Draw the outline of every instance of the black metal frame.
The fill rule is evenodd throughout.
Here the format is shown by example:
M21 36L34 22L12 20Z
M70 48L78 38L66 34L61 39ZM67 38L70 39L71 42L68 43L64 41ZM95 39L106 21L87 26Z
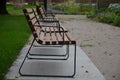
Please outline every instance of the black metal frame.
M32 74L25 74L21 72L22 67L27 57L29 59L28 55L29 55L30 48L31 49L35 40L37 40L34 38L31 44L31 46L29 47L27 54L25 55L25 58L23 60L22 64L20 65L20 68L19 68L19 73L21 76L29 76L29 77L74 77L75 74L76 74L76 43L74 44L74 63L73 64L74 64L74 73L72 75L64 76L63 75L37 75L37 74L36 75L32 75ZM69 55L67 56L67 58L64 59L52 59L52 58L44 58L42 59L42 58L38 58L39 59L33 58L33 60L35 59L35 60L67 60L69 58ZM69 47L67 47L69 52ZM70 46L68 45L68 46ZM69 53L68 53L69 54Z
M30 53L30 51L34 43L34 41L32 41L31 45L28 51L28 55L33 56L48 56L46 57L51 56L57 57L57 56L61 57L65 57L61 59L55 58L34 58L27 56L28 59L43 60L67 60L69 57L69 45L66 45L66 51L64 55L57 55L53 54L55 55L51 54L44 54L46 55L42 54L34 54ZM34 46L37 47L48 47L46 46ZM56 46L48 46L51 47L56 47ZM60 47L64 46L63 45L61 46ZM57 46L57 48L58 47L60 46ZM34 39L33 38L33 40L34 40Z
M51 54L34 54L30 53L30 49L28 52L29 52L29 55L36 56L66 56L69 52L69 45L66 45L66 50L65 54L58 55L57 53L57 55L53 54L55 55ZM46 45L48 46L42 46L44 45L38 46L34 45L33 47L63 47L63 45L61 46L52 46Z

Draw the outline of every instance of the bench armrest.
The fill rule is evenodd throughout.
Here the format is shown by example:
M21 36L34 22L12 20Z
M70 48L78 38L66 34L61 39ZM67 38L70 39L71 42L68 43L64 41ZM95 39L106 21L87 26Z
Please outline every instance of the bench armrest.
M59 21L57 19L53 17L53 18L46 17L41 20L52 21Z
M59 27L59 33L62 33L63 43L65 40L64 39L65 31L63 27ZM62 28L62 32L61 30Z
M40 25L43 27L60 27L60 25L59 21L55 20L49 21L51 20L40 20L41 23L44 23ZM47 24L48 24L48 25L47 26Z
M55 19L48 18L47 20L46 18L44 19L39 20L42 22L58 22L59 24L59 21Z
M51 13L47 13L46 15L47 17L52 16L54 19L55 17L55 15Z

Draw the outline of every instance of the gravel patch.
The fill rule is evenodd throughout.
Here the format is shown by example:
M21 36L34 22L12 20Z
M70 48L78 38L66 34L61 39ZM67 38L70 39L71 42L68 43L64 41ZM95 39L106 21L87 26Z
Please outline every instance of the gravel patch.
M77 45L81 47L84 51L97 67L99 69L106 79L107 80L120 80L120 28L110 25L102 23L95 22L90 20L85 17L87 16L81 15L57 15L57 16L61 22L61 25L65 27L70 31L71 35L73 35L77 42Z

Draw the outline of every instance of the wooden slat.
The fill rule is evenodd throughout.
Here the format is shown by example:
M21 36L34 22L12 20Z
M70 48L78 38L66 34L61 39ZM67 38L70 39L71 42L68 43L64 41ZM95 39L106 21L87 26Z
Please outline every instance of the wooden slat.
M64 44L69 44L70 42L68 38L68 36L67 38L65 31L64 33L62 32L60 33L59 33L63 40L63 33L64 35Z
M58 44L58 40L56 36L55 37L55 32L53 28L51 26L50 28L49 28L51 33L51 37L52 43L53 45ZM53 30L50 29L52 28Z
M26 9L27 13L30 13L34 11L30 8L28 8Z
M62 36L58 33L54 33L56 34L56 38L58 39L58 44L64 44Z
M47 34L45 30L47 29L44 27L44 32L42 31L39 37L39 40L40 38L43 42L43 44L51 45L50 44L50 38L48 32Z
M58 32L59 31L57 27L53 27L56 32Z
M63 32L62 30L59 31L59 27L54 27L55 31L57 32ZM62 27L64 30L64 32L69 32L68 31L68 30L63 27Z
M64 30L64 32L68 32L68 31L65 27L61 26Z
M71 44L76 44L76 42L74 38L68 33L65 34L68 39L70 40Z
M66 35L65 34L67 33L64 33L64 42L65 44L69 44L70 42L70 41ZM63 36L62 32L61 35Z
M42 27L43 32L45 32L46 28L47 27Z
M39 35L41 31L39 27L34 27L37 34L38 35Z
M50 32L53 33L55 32L53 31L58 32L58 31L56 28L54 31L54 27L42 27L42 28L44 32L46 28L47 33L48 32L52 31Z
M56 32L56 30L54 30L54 27L50 27L50 29L52 33Z
M64 37L64 43L63 40L63 33L62 32L60 33L56 32L56 36L58 40L58 44L65 44L63 43L68 44L69 44L69 40L67 38L65 34ZM55 27L54 30L56 30Z
M48 27L50 32L50 36L52 32L51 33L51 29L52 28Z
M53 27L50 27L51 32L53 33L54 31Z
M51 34L50 28L48 27L46 27L46 31L47 33L50 32Z
M31 21L34 26L37 22L36 18L35 18L31 20Z
M40 33L39 34L38 39L43 42L40 44L44 44L44 33L42 32Z
M50 45L51 43L51 38L50 33L46 33L45 38L45 44Z
M30 19L31 19L35 18L35 14L33 13L31 14L29 14Z

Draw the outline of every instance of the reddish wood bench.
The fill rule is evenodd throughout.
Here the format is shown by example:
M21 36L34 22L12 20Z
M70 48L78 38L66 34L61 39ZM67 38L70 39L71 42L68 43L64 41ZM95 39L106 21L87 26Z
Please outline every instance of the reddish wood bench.
M55 19L53 20L58 20L52 12L47 13L44 9L38 6L36 6L36 10L39 16L43 19L53 19L51 20Z
M32 17L33 15L35 19L36 17L37 23L38 24L39 24L43 27L53 27L54 25L55 31L57 31L59 30L55 28L59 28L61 30L58 31L62 30L60 28L61 26L63 28L65 32L68 32L68 30L62 26L60 25L59 21L52 18L53 19L49 18L46 18L42 19L39 17L37 16L39 16L38 12L34 9L31 10L32 12L33 10ZM44 29L49 30L49 29L44 28ZM28 10L30 11L30 9ZM51 30L53 30L52 28Z
M51 27L53 26L48 27L50 26L42 26L39 21L39 24L35 16L32 12L31 9L25 9L24 12L26 16L26 18L28 22L34 37L36 37L34 38L39 40L37 41L41 44L50 45L55 45L62 44L60 45L65 44L76 44L76 41L70 36L68 32L65 32L64 28L63 28L59 26L59 27L55 26ZM59 30L60 27L60 31Z
M40 25L36 19L35 15L33 14L33 10L31 9L24 9L23 11L28 23L34 38L31 44L30 48L29 48L24 60L23 61L22 65L20 67L19 71L20 75L25 76L30 76L26 74L24 75L25 74L20 72L22 71L20 71L24 63L26 58L28 57L29 53L29 52L31 49L33 45L33 44L35 40L38 44L43 45L69 45L67 46L72 45L74 45L74 54L73 52L74 56L74 60L73 58L74 62L74 71L72 75L64 76L58 75L60 76L56 75L58 76L54 75L42 75L44 78L44 76L59 77L73 77L75 75L76 71L76 42L73 37L70 36L69 32L65 32L63 28L61 26L59 31L58 27L44 27ZM35 75L31 75L34 76L42 76L37 74ZM47 60L49 60L48 58Z

